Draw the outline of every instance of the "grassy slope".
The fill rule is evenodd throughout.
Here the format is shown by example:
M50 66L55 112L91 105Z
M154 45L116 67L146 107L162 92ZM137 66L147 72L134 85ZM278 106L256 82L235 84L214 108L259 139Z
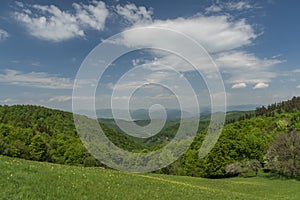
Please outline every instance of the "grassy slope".
M187 177L171 176L152 174L134 174L96 168L88 168L41 163L19 159L0 156L0 199L144 199L214 199L300 199L300 182L295 180L282 180L278 179L272 180L263 177L251 178L242 178L220 179L217 180Z

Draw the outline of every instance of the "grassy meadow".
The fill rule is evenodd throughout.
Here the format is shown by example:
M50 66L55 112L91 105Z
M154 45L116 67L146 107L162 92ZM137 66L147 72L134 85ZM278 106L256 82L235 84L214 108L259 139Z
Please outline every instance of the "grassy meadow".
M127 173L111 170L99 168L87 168L74 166L70 166L31 161L15 158L0 156L0 199L5 199L9 200L16 199L115 199L181 199L179 200L188 199L300 199L300 182L296 180L273 178L266 175L261 175L258 177L245 178L215 179L210 179L152 174L141 174Z

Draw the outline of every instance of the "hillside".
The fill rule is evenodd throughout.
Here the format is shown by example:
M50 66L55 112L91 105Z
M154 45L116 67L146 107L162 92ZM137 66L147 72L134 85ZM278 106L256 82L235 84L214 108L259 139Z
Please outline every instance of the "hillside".
M163 128L159 133L152 137L145 139L143 139L131 137L131 139L140 144L146 149L153 149L157 146L165 145L168 141L174 137L180 125L180 119L172 119L170 120L166 120L165 124ZM240 120L246 116L251 116L255 115L255 111L254 110L252 111L231 111L227 112L226 117L226 123L232 123ZM205 115L201 115L199 120L198 131L196 132L200 132L205 130L208 126L211 119L211 114L207 114ZM103 124L104 124L118 132L125 134L122 130L122 129L119 128L114 119L104 118L99 118L98 121ZM151 120L136 120L134 121L137 125L141 126L145 126L149 124ZM131 122L124 120L119 120L124 125L128 124L129 127Z
M296 200L300 198L300 191L299 193L300 182L295 180L289 180L275 179L271 177L237 178L225 179L209 179L161 175L155 174L138 174L121 172L99 168L86 168L37 162L0 156L0 195L1 199L10 199L8 200L21 199L25 200L46 199L52 200L81 199L142 199L146 200L161 199L180 199L178 200L187 199L241 199L245 200L249 199L253 200L258 199L283 199Z
M54 163L75 165L92 166L102 166L99 162L88 153L78 135L74 123L72 113L63 111L50 109L38 106L24 105L17 105L13 106L0 106L0 154L9 156L22 158L39 161L45 161ZM140 150L144 148L125 135L119 133L103 124L100 126L102 126L108 138L122 148L129 150L138 149Z
M292 112L288 113L287 112L277 113L273 116L258 116L225 125L218 141L210 153L202 159L198 159L198 153L203 139L206 133L205 131L199 132L189 150L178 160L170 166L163 170L165 173L215 178L225 177L239 175L250 172L253 176L254 171L261 169L278 173L278 174L290 176L290 170L297 171L298 175L294 174L293 177L299 176L300 157L300 113L297 109ZM234 168L234 172L228 169L230 166ZM281 151L283 155L280 155Z
M281 176L300 178L300 125L299 96L290 100L265 107L258 108L254 111L229 112L226 119L227 123L224 127L221 135L211 152L203 158L198 158L199 150L206 134L206 129L210 116L202 116L200 122L201 127L191 146L179 159L169 166L155 172L157 173L213 178L221 178L237 176L255 176L260 170L268 171ZM0 106L0 154L13 157L25 158L25 159L63 164L87 166L104 166L87 152L78 136L74 125L72 113L35 106L16 105L18 106ZM145 139L140 139L124 134L117 129L114 121L98 119L107 137L116 145L123 149L135 152L142 152L156 150L167 144L176 133L179 123L178 119L167 121L166 125L158 135ZM84 135L92 141L96 142L90 132L86 131ZM85 117L87 129L91 123L91 119ZM144 125L149 122L140 119L137 124ZM178 157L175 152L169 156Z

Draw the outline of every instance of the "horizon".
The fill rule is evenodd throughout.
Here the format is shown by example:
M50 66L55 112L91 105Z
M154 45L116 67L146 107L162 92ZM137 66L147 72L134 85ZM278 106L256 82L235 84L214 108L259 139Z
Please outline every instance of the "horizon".
M163 115L160 109L152 109L153 115L149 118L150 111L148 108L144 108L132 109L128 112L142 111L146 111L148 113L139 113L141 118L136 117L137 113L131 114L129 119L128 116L122 117L129 111L126 109L115 109L114 112L118 113L116 117L112 115L112 108L103 108L101 109L96 109L96 113L97 119L112 119L130 121L142 120L155 119L164 119ZM175 111L180 112L180 116L174 116L170 115L170 113L167 113L167 120L182 119L192 118L199 117L203 117L218 113L222 113L224 111L218 111L217 109L212 114L211 109L207 108L201 109L199 113L191 112L187 110L182 109L170 108L166 108L166 112ZM33 106L42 107L48 109L56 110L61 111L73 113L73 114L85 116L94 119L94 111L86 110L72 110L70 111L61 109L53 108L41 105L27 104L14 104L10 105L4 104L0 104L0 106ZM269 106L267 105L246 104L246 105L227 106L226 113L237 112L250 111L254 111L258 108L264 106ZM281 102L275 102L276 104ZM102 114L98 113L102 112ZM230 109L227 108L230 107Z

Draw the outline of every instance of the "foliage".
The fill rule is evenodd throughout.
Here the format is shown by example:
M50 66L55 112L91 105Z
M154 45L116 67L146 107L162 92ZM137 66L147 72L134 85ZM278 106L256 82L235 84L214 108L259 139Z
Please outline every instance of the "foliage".
M273 171L278 173L282 175L289 176L294 178L300 175L300 133L297 131L293 129L288 133L280 133L274 140L270 146L266 157L267 159L267 167Z
M294 111L291 113L285 113L279 114L274 117L255 117L230 124L225 125L222 134L217 143L210 153L205 157L201 159L198 156L198 152L204 137L205 131L198 135L188 151L177 161L167 168L170 170L162 170L165 172L169 172L170 174L181 175L197 176L215 178L225 177L238 175L257 174L260 166L266 169L270 166L266 166L266 155L273 140L283 130L287 130L291 127L299 127L299 121L300 111ZM297 149L300 145L295 143L295 146L291 149ZM273 172L277 173L280 171L273 170ZM231 170L227 169L231 166Z
M283 101L279 103L275 103L268 106L267 107L263 106L259 108L256 109L256 116L273 116L277 113L280 114L284 112L290 113L295 111L296 110L300 111L300 97L296 97L294 96L291 100Z
M249 174L253 174L254 173L256 177L258 174L259 168L260 170L262 166L261 164L258 160L254 159L250 159L252 160L248 160L238 161L234 163L232 163L226 166L226 173L230 174L234 176L238 175L245 176L249 176Z
M273 127L272 118L265 118L258 117L249 119L225 125L218 141L210 153L203 158L199 158L198 152L205 135L205 131L200 133L195 139L189 150L176 162L172 165L175 165L177 169L174 174L215 178L226 177L241 174L241 172L233 173L226 171L226 167L231 164L238 162L252 162L252 160L257 160L262 165L264 161L264 156L267 151L269 143L274 134L271 130L267 135L265 132ZM172 170L174 173L174 166L169 166Z
M10 156L40 161L44 161L63 164L91 166L102 166L99 161L92 157L85 148L77 134L76 129L74 125L72 113L50 109L38 106L24 105L17 105L15 106L0 106L0 154ZM127 148L128 150L137 149L142 149L142 147L132 141L127 137L115 131L104 125L102 126L110 140L114 142L122 148Z

